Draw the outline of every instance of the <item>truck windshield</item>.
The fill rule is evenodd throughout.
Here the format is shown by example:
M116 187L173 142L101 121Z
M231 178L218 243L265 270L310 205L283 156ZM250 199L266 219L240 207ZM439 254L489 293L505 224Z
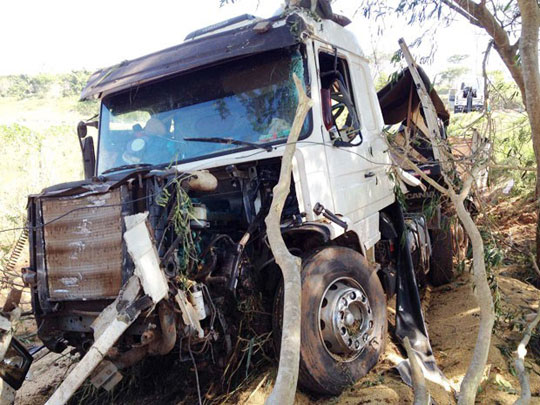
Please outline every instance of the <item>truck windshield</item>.
M285 51L281 50L231 62L169 79L105 98L102 103L98 160L98 173L128 165L146 164L163 165L209 157L248 148L245 144L214 143L186 141L187 138L202 138L219 137L259 144L270 144L274 142L284 142L288 136L293 122L298 101L298 96L293 79L293 72L306 84L307 80L304 70L304 60L299 51ZM311 116L304 123L302 137L308 136L311 126Z

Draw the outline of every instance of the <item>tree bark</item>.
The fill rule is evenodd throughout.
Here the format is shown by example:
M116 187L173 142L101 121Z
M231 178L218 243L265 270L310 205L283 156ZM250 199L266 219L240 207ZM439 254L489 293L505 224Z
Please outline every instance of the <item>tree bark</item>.
M430 395L426 385L425 379L419 362L410 344L408 337L405 337L403 341L409 360L411 368L411 375L414 393L414 401L413 405L430 405Z
M312 101L306 94L298 77L294 73L293 77L299 96L299 103L282 160L279 180L273 190L273 200L268 214L265 220L269 244L273 255L282 272L284 283L284 295L282 333L279 368L274 388L266 401L267 405L282 405L293 404L297 385L300 355L301 301L301 260L289 252L281 235L281 215L287 197L290 191L292 171L292 162L301 130L307 114L312 106Z
M537 327L540 320L540 307L534 319L527 327L523 337L516 351L517 356L515 360L515 365L518 376L520 382L521 390L520 398L513 405L529 405L531 398L530 382L525 367L524 360L527 352L526 348L532 334Z
M538 46L540 22L540 9L536 0L518 0L518 4L521 12L522 23L521 36L519 45L523 76L525 96L523 97L527 111L530 125L533 145L536 161L536 169L537 173L536 186L537 210L536 249L537 256L536 261L540 266L540 199L540 157L540 75L539 71Z
M482 238L480 233L470 214L465 207L462 198L450 196L456 208L457 214L465 229L471 241L473 253L473 277L476 295L480 310L480 321L479 330L471 362L461 385L458 401L458 405L474 405L478 387L480 384L489 353L492 330L494 322L494 306L490 288L487 279L484 257L484 247Z

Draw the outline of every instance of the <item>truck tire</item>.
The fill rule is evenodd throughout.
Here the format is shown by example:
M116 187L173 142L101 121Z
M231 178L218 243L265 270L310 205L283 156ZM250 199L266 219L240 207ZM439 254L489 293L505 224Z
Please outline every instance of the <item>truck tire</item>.
M463 225L455 217L452 223L451 227L453 246L453 255L457 258L458 262L467 258L467 253L469 246L469 238L465 231Z
M342 247L328 247L316 253L304 261L302 268L302 315L299 384L302 388L313 393L328 395L338 395L346 388L368 373L377 364L380 354L384 351L387 328L386 297L376 272L371 269L364 257L354 250ZM274 309L274 332L275 346L279 348L281 337L281 324L283 308L283 288L277 291Z
M443 217L441 221L441 229L436 229L431 231L432 241L432 250L430 270L430 281L435 286L439 286L447 284L453 281L456 276L456 270L453 264L453 259L454 251L453 247L454 243L451 229L448 217Z

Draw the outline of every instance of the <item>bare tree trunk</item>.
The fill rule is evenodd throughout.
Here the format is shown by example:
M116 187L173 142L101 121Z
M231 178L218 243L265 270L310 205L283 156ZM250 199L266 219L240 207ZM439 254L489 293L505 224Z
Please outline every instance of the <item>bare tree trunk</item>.
M301 302L301 279L300 274L301 260L289 252L282 237L280 223L282 211L291 187L292 162L301 130L307 114L312 106L312 101L306 94L298 77L294 74L293 78L299 95L299 102L294 120L282 160L279 180L273 190L273 198L269 213L265 219L267 230L268 240L274 257L282 272L284 283L284 297L283 312L282 335L279 367L275 387L265 403L271 405L282 405L293 404L297 385L300 354Z
M473 253L473 277L476 295L480 310L480 322L478 334L472 359L461 385L458 401L458 405L474 405L478 387L480 384L489 353L492 330L494 322L494 306L490 288L487 279L484 257L484 247L482 238L480 233L470 214L465 207L462 198L451 197L456 208L457 214L465 229L471 241Z
M407 167L411 169L423 179L442 194L449 197L463 226L471 241L473 253L473 278L477 300L480 308L480 322L477 340L475 346L472 359L461 385L458 401L458 405L474 405L477 390L482 378L488 356L492 330L494 322L494 306L490 288L487 279L484 257L484 247L482 238L479 230L465 206L464 201L469 194L471 187L478 174L483 168L483 162L488 163L484 155L485 150L481 145L473 158L474 165L473 169L465 175L461 191L458 195L451 180L444 174L445 181L448 188L443 187L428 176L404 154L394 150L397 155L406 163ZM448 167L450 157L445 153L441 153L442 167Z
M522 20L521 35L519 45L525 96L523 97L528 114L529 121L531 128L532 139L536 160L537 179L536 180L536 196L537 200L540 198L540 79L538 53L538 47L540 20L540 9L536 0L518 0ZM536 236L537 264L540 264L539 254L540 252L540 203L537 202L537 225Z
M513 405L529 405L531 398L531 393L529 379L525 367L524 360L527 353L526 347L530 339L532 334L540 321L540 308L539 308L535 318L527 327L524 335L516 351L517 356L515 360L515 365L518 376L520 382L521 390L520 398Z
M430 405L430 395L426 385L425 379L423 374L422 369L416 356L410 344L408 337L405 337L403 341L411 367L411 374L412 382L414 393L414 405Z

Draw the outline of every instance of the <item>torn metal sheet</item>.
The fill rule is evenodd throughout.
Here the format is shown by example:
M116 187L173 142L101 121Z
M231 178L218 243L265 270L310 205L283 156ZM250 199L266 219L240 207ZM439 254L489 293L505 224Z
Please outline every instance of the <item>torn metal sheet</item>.
M168 287L167 280L163 272L160 268L160 259L156 248L152 240L146 221L148 217L148 212L124 217L126 229L124 236L128 252L132 258L135 265L135 274L140 278L143 289L147 295L151 297L153 302L157 303L167 296L168 292Z
M12 333L11 324L10 320L0 315L0 361L3 360L11 342L12 337Z
M109 350L136 319L140 316L141 310L137 308L135 299L137 294L140 290L140 284L137 277L133 275L128 282L128 287L121 292L113 304L114 308L122 308L112 320L107 325L86 354L70 373L47 402L46 405L61 405L65 404L99 364L103 359ZM131 295L127 301L127 294Z
M43 219L45 223L44 232L48 287L51 300L76 300L113 298L117 296L122 284L122 264L123 256L121 210L121 197L120 188L108 193L73 199L43 199L42 204Z
M114 302L106 308L92 324L96 340L87 353L68 376L46 404L51 405L58 405L66 403L81 385L102 361L106 354L141 313L141 308L137 304L136 298L141 288L155 305L168 295L168 287L166 279L159 266L159 258L146 224L148 213L125 217L126 230L124 237L129 252L135 264L135 275L131 277ZM109 379L105 380L98 378L99 382L111 388L121 377L115 374Z
M407 119L407 115L409 107L409 99L411 86L415 87L412 75L409 68L405 68L389 83L377 93L385 124L390 125L397 124ZM440 119L447 124L449 121L450 116L443 102L433 87L428 77L421 67L417 67L418 71L427 88L430 89L430 96L436 109L437 114ZM412 109L415 110L420 103L420 99L416 91L412 91Z
M189 301L186 296L185 292L179 289L175 299L181 310L184 323L192 328L197 332L199 338L204 338L204 332L200 325L199 319L199 315L197 311Z
M2 379L0 379L0 404L2 405L6 405L13 404L15 400L16 392L16 390L14 389Z
M415 275L413 264L409 247L409 243L399 243L398 268L396 306L396 324L395 333L400 342L406 337L410 339L411 346L418 359L426 378L441 385L446 389L451 386L447 379L437 366L433 353L424 319L418 286ZM396 225L396 230L399 235L405 234L406 239L410 237L405 228L405 223L401 206L392 211L396 217L393 221ZM404 382L410 385L412 383L409 360L405 360L396 367Z

